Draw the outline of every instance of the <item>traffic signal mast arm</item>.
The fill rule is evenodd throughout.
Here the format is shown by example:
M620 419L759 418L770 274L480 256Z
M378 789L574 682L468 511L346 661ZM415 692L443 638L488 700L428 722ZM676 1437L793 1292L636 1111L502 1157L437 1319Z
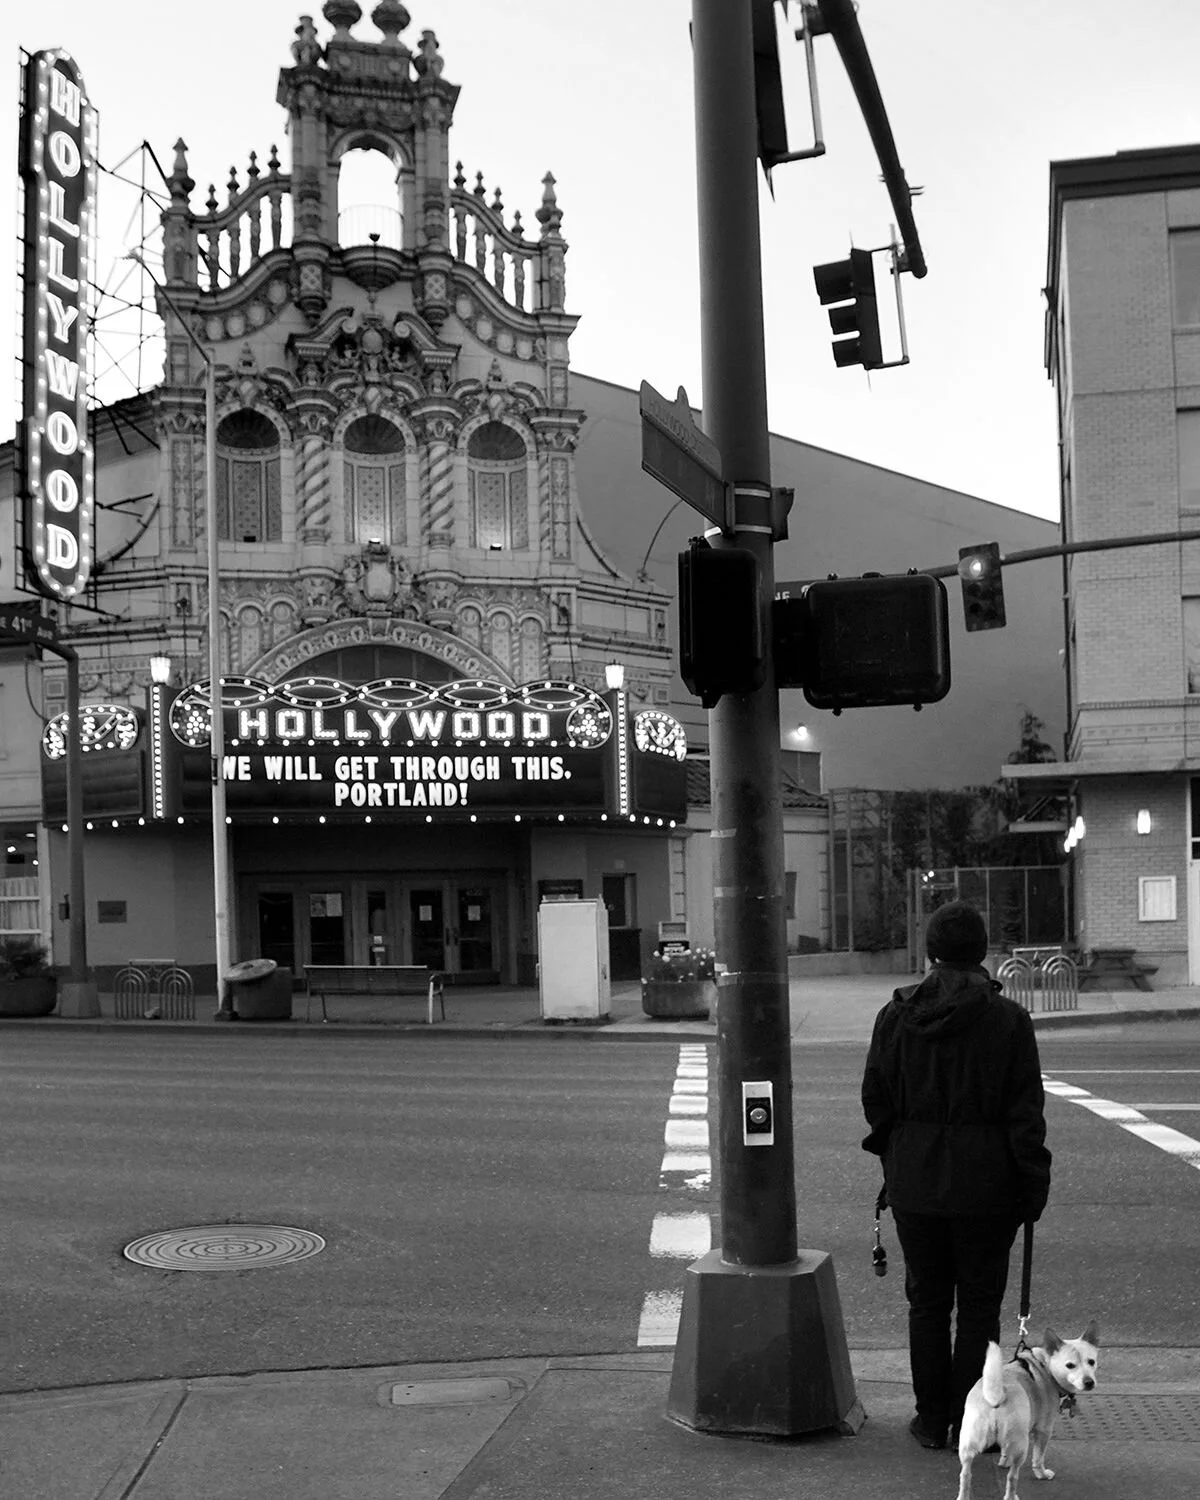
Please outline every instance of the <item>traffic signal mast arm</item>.
M912 191L907 184L875 73L859 24L853 0L818 0L819 11L825 28L834 39L870 134L903 240L908 270L919 280L928 273L911 206Z
M1139 535L1065 544L1041 548L1023 550L1002 556L1000 562L1005 567L1024 562L1048 557L1072 555L1087 552L1200 540L1200 530L1188 530ZM959 575L959 563L915 570L933 577L946 577Z

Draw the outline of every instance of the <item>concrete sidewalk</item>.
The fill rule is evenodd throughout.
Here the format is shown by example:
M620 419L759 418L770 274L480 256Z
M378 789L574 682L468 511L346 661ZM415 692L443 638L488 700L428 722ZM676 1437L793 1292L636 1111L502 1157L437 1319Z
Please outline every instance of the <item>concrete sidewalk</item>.
M678 1426L664 1416L672 1352L225 1376L0 1396L0 1493L15 1500L483 1500L661 1500L665 1497L712 1500L754 1496L756 1500L923 1500L956 1492L957 1455L921 1449L906 1432L912 1408L904 1350L852 1350L852 1368L867 1421L853 1438L827 1433L778 1443L715 1437ZM1062 1418L1049 1455L1064 1494L1111 1500L1142 1494L1161 1500L1193 1500L1200 1485L1200 1350L1104 1350L1098 1393L1080 1400L1076 1419ZM978 1494L989 1496L1000 1490L989 1458L976 1460Z
M622 981L612 985L610 1021L597 1024L544 1022L537 988L447 987L444 1019L427 1025L425 998L416 995L393 998L341 997L330 1003L331 1021L323 1025L318 1005L313 1004L311 1020L306 1018L307 996L296 994L290 1021L248 1021L233 1025L213 1022L214 997L197 996L194 1021L116 1020L111 993L100 995L101 1017L87 1020L4 1018L0 1026L63 1030L96 1029L174 1031L188 1030L227 1034L289 1033L314 1037L365 1034L509 1036L586 1039L654 1039L716 1036L715 1020L657 1020L643 1014L639 981ZM875 1016L897 986L914 982L914 974L793 978L790 983L791 1034L794 1046L817 1042L869 1040ZM1038 1031L1083 1026L1123 1025L1142 1020L1200 1018L1200 986L1151 991L1084 991L1075 1010L1032 1013Z

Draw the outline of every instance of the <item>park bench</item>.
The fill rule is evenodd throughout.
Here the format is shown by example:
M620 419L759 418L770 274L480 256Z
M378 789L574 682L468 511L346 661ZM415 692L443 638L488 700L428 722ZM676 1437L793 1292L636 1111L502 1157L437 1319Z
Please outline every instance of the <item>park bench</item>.
M444 997L444 973L425 966L376 965L372 966L344 965L306 965L304 970L308 989L306 1016L308 1021L314 995L320 999L323 1022L328 1022L326 996L372 996L393 998L401 995L422 994L427 995L427 1022L432 1025L435 999L441 1008L441 1019L445 1020Z

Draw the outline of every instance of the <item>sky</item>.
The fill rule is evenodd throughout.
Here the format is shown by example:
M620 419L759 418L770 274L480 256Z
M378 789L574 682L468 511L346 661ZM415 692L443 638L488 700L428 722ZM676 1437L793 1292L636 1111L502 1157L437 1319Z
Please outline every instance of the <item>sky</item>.
M901 277L910 364L871 373L834 367L826 312L817 301L811 267L890 240L892 213L872 148L832 39L816 41L825 157L780 167L760 200L770 427L773 431L1052 520L1058 517L1055 402L1042 360L1049 162L1200 140L1200 4L1184 0L954 0L860 0L858 12L909 185L922 189L913 206L929 275ZM574 369L633 389L645 378L670 398L681 384L702 405L689 0L610 0L600 8L566 0L412 0L408 44L434 29L450 80L461 85L450 150L535 231L543 174L553 171L567 242L567 308L581 318L571 344ZM212 180L223 203L229 169L277 144L285 171L291 163L275 92L303 6L296 0L210 0L202 7L166 7L148 0L52 0L45 8L6 6L0 36L10 66L0 159L17 161L17 51L62 46L77 60L100 119L100 165L140 181L146 140L169 173L177 138L185 139L198 209ZM138 275L124 252L139 244L148 213L136 188L104 177L97 276L108 291L138 300ZM0 336L15 353L0 387L0 413L16 415L16 191L0 198L14 274L0 280ZM812 132L795 2L781 36L792 149L810 145ZM100 388L106 400L131 393L139 373L126 346L112 345L125 362ZM376 40L368 3L354 35ZM315 14L322 41L332 29Z

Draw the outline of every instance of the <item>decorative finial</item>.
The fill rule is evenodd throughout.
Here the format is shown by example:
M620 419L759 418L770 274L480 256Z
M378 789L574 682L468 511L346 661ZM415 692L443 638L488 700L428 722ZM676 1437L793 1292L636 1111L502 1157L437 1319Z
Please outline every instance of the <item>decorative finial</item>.
M299 23L295 29L296 38L291 47L293 58L298 66L306 66L316 64L320 59L323 53L311 15L301 15Z
M503 206L501 196L501 190L498 185L494 191L494 198L491 206L494 212L498 215L502 215L503 211Z
M436 35L431 29L422 32L417 55L413 60L414 69L419 75L435 79L441 76L444 66L444 60L439 53Z
M210 183L209 188L209 195L206 203L210 216L216 213L218 207L218 203L215 192L215 184Z
M272 144L268 161L268 169L271 176L278 175L280 165L276 145Z
M251 187L260 175L260 171L257 165L257 153L252 150L249 155L249 164L247 172Z
M178 192L185 199L195 185L189 174L186 157L186 144L181 136L175 143L175 157L172 175L169 181L173 197Z
M239 193L239 183L236 168L231 166L228 184L229 201L232 203Z
M548 171L543 180L544 189L541 208L536 212L536 217L542 226L542 239L557 234L561 225L562 213L558 207L554 190L555 178Z
M472 191L475 196L481 199L485 199L486 193L483 182L483 176L482 171L478 171L476 175L476 184Z
M322 13L326 20L335 28L333 41L343 42L351 40L350 29L361 19L362 10L355 0L327 0L322 9Z
M519 209L514 212L513 223L511 229L512 234L519 239L523 238L523 228L520 210Z
M463 171L463 164L459 160L456 164L456 174L454 180L454 187L461 191L465 185L465 177Z
M397 0L380 0L371 14L372 21L383 34L384 39L381 45L394 47L399 46L399 35L410 23L411 17L406 8Z

